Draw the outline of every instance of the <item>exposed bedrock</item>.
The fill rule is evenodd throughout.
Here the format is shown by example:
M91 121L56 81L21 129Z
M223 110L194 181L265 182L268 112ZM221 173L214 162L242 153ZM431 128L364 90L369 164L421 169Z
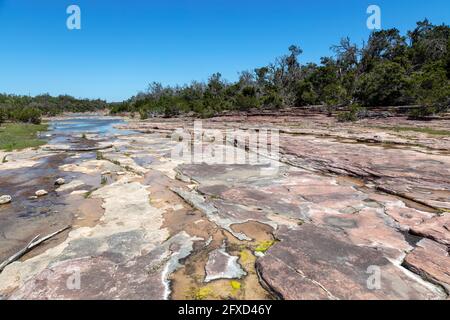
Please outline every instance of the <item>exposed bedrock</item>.
M170 138L174 129L191 127L192 119L155 119L145 122L134 122L131 126L147 134L116 135L107 139L61 145L67 152L32 150L8 153L6 162L0 164L0 195L12 195L12 202L0 206L0 257L7 258L37 234L47 234L63 225L71 225L72 229L57 236L5 268L0 275L0 297L15 299L84 299L267 299L277 297L285 299L448 299L449 287L450 205L449 138L377 128L382 125L393 126L404 122L363 122L364 126L357 124L338 124L325 117L258 117L217 118L206 121L203 126L222 130L257 127L282 129L280 138L281 162L271 159L270 164L207 164L208 155L198 162L172 158L171 153L180 141ZM239 144L228 143L214 151L242 149ZM31 199L38 188L48 190L48 195ZM207 134L203 147L207 150L215 140ZM436 128L445 129L449 122L432 123ZM64 179L64 184L55 184L56 179ZM415 128L421 128L422 123L414 123ZM96 151L101 145L109 148Z
M444 244L449 231L444 228L446 214L442 215L409 207L399 198L388 194L381 194L370 188L363 188L355 181L318 175L303 169L282 165L278 173L268 178L258 176L258 167L242 165L232 166L198 164L179 166L180 173L198 182L198 191L185 191L184 198L195 197L202 200L200 206L191 200L191 204L201 209L207 203L209 210L224 221L242 222L252 220L275 226L275 237L281 241L271 248L267 255L257 260L257 265L261 279L268 289L277 293L285 299L444 299L447 295L442 286L414 269L401 267L405 255L413 250L420 239L408 233L419 234L418 230L422 230L421 237L435 238ZM380 269L381 288L368 288L371 268ZM315 279L314 274L322 275Z
M429 238L448 246L450 246L450 213L446 212L441 215L428 220L423 223L412 228L412 232L421 236Z
M264 257L257 260L257 268L263 281L284 299L441 299L446 297L445 293L439 288L421 280L411 273L392 263L380 252L375 249L354 245L341 235L322 227L318 227L311 224L305 224L294 230L282 227L275 234L280 241L271 248Z
M189 255L193 248L193 242L198 239L182 232L169 238L168 231L163 227L162 211L150 205L148 198L149 194L144 185L133 181L128 177L123 177L118 181L95 191L91 197L103 199L104 214L99 223L92 227L82 227L71 231L65 241L39 255L22 262L16 262L7 267L0 275L0 292L12 299L83 298L164 299L170 295L168 276L179 267L179 261ZM79 288L75 288L77 276L79 276ZM66 284L75 278L73 286Z
M450 259L448 249L448 247L440 244L428 239L424 239L419 242L414 250L406 256L404 263L405 267L413 271L429 281L442 286L446 290L447 294L450 293Z
M238 279L246 275L246 273L241 267L238 262L238 257L229 255L223 248L214 250L210 253L205 268L206 273L205 282L209 282L218 279Z
M281 149L285 156L292 164L308 166L318 171L357 177L373 183L382 191L402 196L434 208L450 210L450 159L448 155L417 152L417 150L396 148L388 145L384 146L377 146L354 143L344 143L330 139L321 139L309 136L294 137L286 135L282 139Z

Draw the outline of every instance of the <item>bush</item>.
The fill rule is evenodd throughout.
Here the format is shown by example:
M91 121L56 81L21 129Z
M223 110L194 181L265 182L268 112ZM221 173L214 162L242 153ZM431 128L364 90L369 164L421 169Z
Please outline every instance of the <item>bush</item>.
M409 88L409 84L405 69L398 63L387 61L377 63L374 67L373 70L362 75L356 84L356 97L366 106L385 106L398 105L407 102L407 92Z
M169 105L171 106L166 106L164 109L164 117L168 118L173 117L179 115L180 111L178 107L173 105Z
M214 116L215 115L215 111L209 108L206 108L202 110L199 114L200 117L204 119L206 118L210 118Z
M7 115L6 110L4 110L1 106L0 108L0 125L4 122L6 121Z
M142 108L140 109L139 110L140 119L143 120L144 120L148 118L148 111L146 109Z
M262 98L262 104L267 107L277 109L281 108L283 105L282 99L280 95L274 92L271 93L267 95Z
M256 96L256 91L255 87L248 86L243 88L241 93L237 94L236 99L236 105L238 109L244 111L248 110L252 108L259 107L259 101L257 97Z
M444 64L440 62L436 62L424 66L420 71L416 72L412 75L412 92L414 95L418 104L424 107L420 111L416 110L412 110L419 115L437 111L448 103L448 99L450 96L450 83L447 77Z
M36 108L32 107L26 107L24 108L14 112L14 110L12 113L12 117L17 121L25 123L40 124L41 122L41 118L42 114L40 110Z
M349 111L342 112L338 113L337 118L338 122L354 122L360 119L365 112L365 108L363 108L358 104L352 104Z
M435 107L431 106L421 106L421 107L413 109L409 112L409 118L418 120L423 119L424 119L435 114L437 110L436 109Z
M32 114L39 110L42 114L53 115L66 111L83 112L110 108L111 114L126 112L138 112L143 120L152 115L162 115L169 117L193 111L200 116L208 117L225 110L248 110L259 107L278 109L284 107L313 105L324 103L331 116L336 106L345 105L352 101L357 101L366 107L420 104L424 108L413 111L413 116L420 117L440 112L449 106L450 88L450 28L447 24L433 25L427 20L418 22L417 27L403 36L398 29L391 29L374 32L363 46L359 47L347 38L342 39L339 45L332 46L333 56L321 58L320 63L300 63L299 56L303 51L296 45L289 47L289 53L278 58L268 65L249 71L242 72L237 82L227 82L220 73L213 74L206 82L195 82L182 86L165 86L154 81L147 90L121 103L110 103L100 100L77 99L67 95L55 97L45 94L34 97L0 94L0 105L5 107L8 119L29 122L37 122L40 117ZM340 120L353 121L362 114L350 111L339 114Z
M112 115L121 113L128 112L130 111L130 107L128 103L124 102L122 103L111 104L110 113Z
M318 97L318 96L314 91L312 83L308 81L304 80L303 80L298 83L297 82L296 91L296 99L295 104L298 106L312 105L317 103Z
M333 84L327 85L323 90L324 96L325 96L324 100L327 110L328 115L331 116L333 108L341 104L345 103L345 102L347 98L347 93L344 87L337 83Z

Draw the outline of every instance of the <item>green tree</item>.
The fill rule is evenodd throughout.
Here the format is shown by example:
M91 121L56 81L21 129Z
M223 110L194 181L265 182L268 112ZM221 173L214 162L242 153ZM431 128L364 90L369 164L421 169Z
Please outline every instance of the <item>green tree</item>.
M416 101L420 108L413 111L412 115L416 117L423 117L437 112L444 111L448 108L450 100L450 82L447 76L447 71L444 63L440 61L428 64L419 71L415 72L412 76L412 93L414 96Z
M375 64L372 70L363 74L357 81L355 94L364 106L382 106L399 105L407 102L412 99L406 95L409 90L409 80L403 67L399 63L388 61L384 61Z
M312 82L305 79L306 80L301 80L297 83L296 92L296 100L295 104L298 106L304 106L316 104L318 100L318 96L314 90L314 87Z
M4 122L6 121L7 116L6 109L0 105L0 125Z
M432 24L426 19L417 23L417 27L412 31L407 33L411 43L411 48L410 53L412 62L416 69L421 66L427 63L447 58L449 47L450 27L445 25L436 26Z
M400 35L399 29L389 29L373 32L370 36L367 45L362 49L360 71L365 72L369 72L380 63L385 61L396 62L404 67L407 60L406 54L408 49L406 41L406 37Z
M12 112L12 118L17 121L26 123L39 124L41 123L41 118L42 114L40 110L34 107L28 107L29 106L13 111Z
M248 110L252 108L259 107L259 103L258 99L256 95L256 88L252 86L247 86L242 89L240 93L237 94L236 99L236 106L237 106L239 110Z
M323 88L323 92L324 100L325 104L328 109L332 108L341 104L345 104L347 101L346 102L347 97L347 93L344 87L338 83L332 83Z

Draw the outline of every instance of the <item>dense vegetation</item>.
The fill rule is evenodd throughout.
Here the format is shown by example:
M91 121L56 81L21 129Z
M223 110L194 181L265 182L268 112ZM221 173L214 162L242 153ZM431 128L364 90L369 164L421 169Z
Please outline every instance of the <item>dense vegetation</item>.
M82 112L95 111L105 109L109 106L105 101L101 100L77 99L67 95L62 95L57 97L53 97L47 94L33 97L13 95L0 94L0 124L8 120L15 122L23 122L37 124L41 122L42 115L53 116L57 115L63 112Z
M171 87L155 82L149 85L148 89L123 102L109 104L101 100L79 100L67 95L55 97L44 95L33 97L9 95L0 95L0 122L7 120L34 123L39 123L42 115L55 115L64 111L79 112L93 111L109 108L112 114L128 112L139 115L144 119L154 115L176 116L181 113L192 112L202 117L208 117L226 110L238 110L245 111L258 108L269 108L273 109L314 105L322 105L330 114L340 107L346 107L348 111L339 113L338 118L343 121L354 120L366 114L372 107L408 105L414 106L411 116L419 118L447 110L450 104L450 27L446 25L433 25L427 19L417 23L417 27L403 36L397 29L384 30L373 32L366 43L359 47L348 38L343 38L338 45L331 46L333 56L321 58L321 63L300 63L302 50L299 46L290 45L288 54L278 58L271 64L249 71L241 72L237 82L229 82L223 79L220 73L212 74L206 83L195 81L188 85Z
M239 81L229 83L223 79L220 73L213 74L206 83L196 82L184 86L166 87L158 83L152 83L146 92L142 92L125 102L113 105L111 109L111 113L138 112L143 119L156 114L162 114L168 117L191 111L203 117L208 117L225 110L248 110L254 108L277 108L316 105L323 105L331 113L335 107L347 106L349 111L338 115L343 120L354 120L366 109L378 106L417 105L411 116L421 117L448 109L450 101L450 27L446 25L434 25L426 20L418 22L415 29L402 36L397 28L373 32L364 46L359 47L348 38L342 39L339 44L331 47L334 55L330 57L323 57L320 64L311 63L301 64L299 58L303 52L301 48L294 45L289 48L289 53L279 58L267 66L240 73Z

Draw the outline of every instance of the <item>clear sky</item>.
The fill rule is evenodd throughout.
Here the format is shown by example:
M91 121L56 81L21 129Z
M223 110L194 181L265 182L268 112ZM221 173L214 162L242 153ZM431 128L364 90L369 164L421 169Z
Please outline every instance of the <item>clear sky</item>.
M414 28L415 22L426 17L436 24L450 23L450 0L261 0L157 0L138 1L90 0L0 0L0 92L34 95L47 92L53 95L70 94L77 97L100 98L110 101L123 100L146 88L149 82L158 81L164 84L181 84L196 80L206 80L211 73L220 72L228 80L236 80L237 72L265 65L286 52L289 44L298 44L305 50L300 60L318 62L321 56L330 55L329 47L344 36L350 36L353 41L360 43L368 36L366 8L371 4L379 5L382 11L382 28L398 27L402 32ZM66 26L67 6L75 4L81 8L81 30L68 30Z

